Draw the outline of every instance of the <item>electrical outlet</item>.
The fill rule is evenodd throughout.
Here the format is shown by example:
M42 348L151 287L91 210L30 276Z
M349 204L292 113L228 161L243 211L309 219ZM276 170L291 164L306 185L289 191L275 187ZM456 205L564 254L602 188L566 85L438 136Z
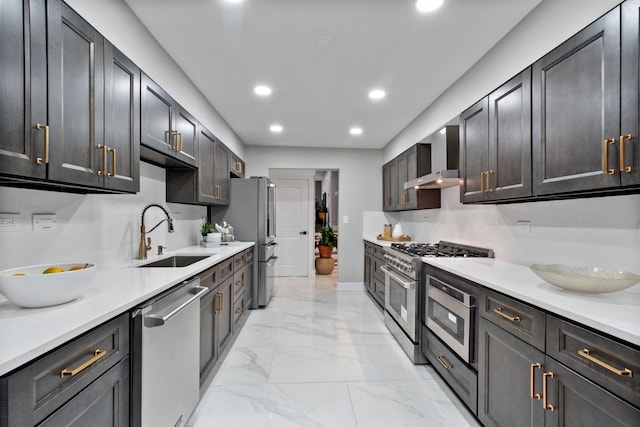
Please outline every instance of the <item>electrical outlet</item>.
M18 231L18 228L20 224L20 214L16 213L0 213L0 232L14 232Z
M517 234L522 235L529 235L531 232L531 223L528 221L518 221L516 222L517 230Z
M56 226L56 214L32 214L32 221L33 231L48 231L53 230Z

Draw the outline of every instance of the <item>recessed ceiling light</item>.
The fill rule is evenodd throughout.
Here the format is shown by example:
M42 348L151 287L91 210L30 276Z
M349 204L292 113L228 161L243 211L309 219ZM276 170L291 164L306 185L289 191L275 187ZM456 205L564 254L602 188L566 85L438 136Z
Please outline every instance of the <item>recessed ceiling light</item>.
M225 2L230 3L241 3L245 0L224 0Z
M374 89L369 92L369 98L375 100L377 100L385 98L386 94L387 93L383 90L381 89Z
M416 3L416 9L420 12L424 13L433 11L437 9L443 4L443 0L417 0Z
M350 132L351 135L358 135L362 134L363 131L362 128L358 127L352 127L349 132Z
M270 131L275 133L279 133L283 131L283 127L281 125L277 124L274 124L270 126Z
M263 85L259 85L254 87L254 93L261 96L266 96L270 95L272 91L270 87Z

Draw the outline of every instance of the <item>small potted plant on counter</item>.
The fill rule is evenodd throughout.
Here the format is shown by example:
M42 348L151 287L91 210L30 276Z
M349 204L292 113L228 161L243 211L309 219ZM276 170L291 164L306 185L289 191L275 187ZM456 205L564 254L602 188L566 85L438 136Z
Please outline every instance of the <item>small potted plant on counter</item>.
M204 241L208 241L208 235L213 233L215 232L214 228L212 224L207 222L203 222L201 226L201 227L200 231Z

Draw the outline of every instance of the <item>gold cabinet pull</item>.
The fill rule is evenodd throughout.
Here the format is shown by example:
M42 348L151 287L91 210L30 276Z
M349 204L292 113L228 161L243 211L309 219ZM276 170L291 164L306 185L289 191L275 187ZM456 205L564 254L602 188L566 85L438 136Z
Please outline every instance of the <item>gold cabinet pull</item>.
M437 356L437 359L442 366L447 370L452 369L453 366L451 365L447 362L446 361L443 355L439 356Z
M107 354L107 350L96 349L92 357L88 360L76 368L72 370L65 369L60 372L60 377L62 378L68 376L74 376L78 374L90 366L95 363Z
M592 362L618 375L632 377L633 375L632 371L626 367L622 370L618 369L595 357L590 354L590 350L586 349L581 349L583 350L578 350L578 355L583 357Z
M39 130L44 130L44 158L38 157L36 160L37 164L49 164L49 158L50 136L50 130L48 125L38 124L37 123L35 127Z
M493 309L494 313L495 313L504 318L513 322L520 322L521 318L518 316L512 316L505 313L501 307L500 307Z
M244 281L240 280L241 281L236 281L235 284L235 286L242 286L244 283Z
M615 138L604 139L603 156L603 172L612 175L615 173L615 169L609 168L609 145L615 144L616 140Z
M382 291L377 291L377 294L381 296L382 297L386 296L384 295L386 294Z
M235 312L237 314L241 314L244 310L244 308L240 307L236 309Z
M486 172L486 184L485 189L486 187L486 192L490 193L493 192L493 188L491 187L490 180L490 175L494 173L494 171L492 170L490 170Z
M619 140L620 144L620 171L623 172L630 173L632 169L631 166L625 166L625 145L626 141L628 141L632 139L632 134L621 135Z
M183 137L182 133L179 132L177 133L178 137L177 151L182 152L183 150Z
M486 192L484 182L484 177L486 173L487 172L481 172L480 175L480 187L481 187L480 191L483 193L485 193Z
M534 372L536 368L540 369L542 365L539 363L532 363L530 366L530 398L540 400L541 398L540 394L536 393L535 392L535 387L534 380L535 376Z
M219 292L215 294L215 295L218 300L218 305L216 309L214 314L220 314L223 310L223 300L224 294Z
M554 405L550 404L548 404L547 399L547 378L553 378L555 373L551 372L546 372L544 373L543 374L543 395L542 397L543 409L548 411L553 412L555 409Z
M102 169L97 171L97 175L104 175L108 172L106 172L107 168L107 155L108 147L102 144L98 144L95 149L102 150Z
M107 174L108 177L115 177L117 168L116 163L116 156L117 150L114 148L109 148L108 147L107 152L111 153L112 163L112 172Z

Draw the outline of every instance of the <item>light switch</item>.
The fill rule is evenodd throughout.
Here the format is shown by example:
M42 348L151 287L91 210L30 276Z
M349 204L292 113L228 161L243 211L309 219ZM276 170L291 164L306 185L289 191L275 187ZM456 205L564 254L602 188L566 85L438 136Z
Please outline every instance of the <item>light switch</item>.
M349 221L349 217L347 215L343 215L343 224L347 224Z
M48 231L53 230L56 226L56 214L33 214L32 219L33 231Z

